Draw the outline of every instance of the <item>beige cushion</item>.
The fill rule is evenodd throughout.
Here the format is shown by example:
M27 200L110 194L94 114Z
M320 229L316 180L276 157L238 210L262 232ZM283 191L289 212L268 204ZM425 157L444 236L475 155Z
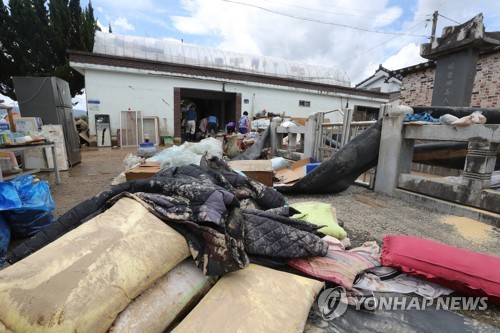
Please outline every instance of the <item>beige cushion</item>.
M167 327L193 307L210 290L211 286L215 279L204 275L191 258L188 258L159 279L151 286L129 304L126 309L119 314L112 326L109 332L114 333L134 332L141 333L161 333L165 331Z
M278 271L252 264L247 268L223 276L200 302L172 332L280 332L303 332L307 317L313 302L324 284L318 281L292 274Z
M139 294L190 254L186 241L181 235L150 213L138 202L129 198L122 198L110 209L53 242L32 255L0 272L0 323L14 332L105 332L119 313Z

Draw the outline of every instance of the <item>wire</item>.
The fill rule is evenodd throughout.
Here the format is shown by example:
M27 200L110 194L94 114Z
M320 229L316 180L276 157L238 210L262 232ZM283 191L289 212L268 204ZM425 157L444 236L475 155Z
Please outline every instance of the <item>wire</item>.
M295 5L283 3L278 1L272 1L268 0L265 2L269 2L284 5L291 7L299 8L328 14L355 17L372 19L377 20L391 21L395 21L395 20L391 19L377 18L378 17L369 16L365 16L355 15L343 13L332 12L319 9L315 9L313 8ZM426 21L428 20L409 20L406 22L421 22ZM381 12L370 11L375 13L379 13ZM397 19L396 22L401 21ZM343 8L345 7L341 7L339 8ZM348 9L350 8L346 8L344 9Z
M389 39L388 39L379 44L378 44L371 48L365 50L359 53L353 57L350 57L350 60L354 59L362 55L387 43L399 37L397 36L394 37ZM409 28L408 31L411 31L417 28L422 24L420 23L417 24Z
M392 35L405 36L420 37L424 37L429 38L425 35L416 35L394 32L390 32L373 30L351 26L330 22L310 19L283 13L266 8L255 5L229 0L221 0L223 1L237 4L257 8L269 12L279 15L311 22L330 25L353 29L368 32L384 34Z
M355 9L347 7L339 6L328 4L328 7L334 7L349 10L357 12L364 12L380 14L380 11L363 9L357 8ZM307 8L294 5L290 5L285 3L281 3L277 1L265 0L267 2L272 2L287 5L296 7L300 8L309 9ZM319 11L323 12L327 12L328 11L318 10ZM312 9L308 8L311 10L315 10L316 9Z
M358 58L362 55L387 43L399 37L396 37L398 36L391 38L381 43L374 46L375 47L370 48L358 53L350 58L349 61L351 61L354 59ZM422 24L420 23L417 24L409 28L408 31L411 31L417 28ZM363 68L367 68L369 66L367 66ZM426 26L422 27L425 28L425 27Z
M440 16L451 21L460 25L461 24L463 23L461 23L456 21L445 16L438 13L438 16Z

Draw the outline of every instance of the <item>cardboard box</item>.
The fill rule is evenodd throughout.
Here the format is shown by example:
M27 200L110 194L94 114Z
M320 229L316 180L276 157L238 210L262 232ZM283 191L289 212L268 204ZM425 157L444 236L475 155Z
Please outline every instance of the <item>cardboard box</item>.
M293 183L297 181L306 175L306 169L308 164L311 164L311 158L306 158L295 162L288 166L283 167L276 170L276 176L279 180L279 184L288 184Z
M160 171L160 163L158 162L149 162L143 164L139 166L126 171L125 174L126 180L128 181L140 179L145 179L149 178L153 176L158 172Z
M248 177L261 183L267 186L273 186L273 176L274 172L272 166L272 160L237 160L235 161L229 161L228 163L231 168L239 170L243 173Z

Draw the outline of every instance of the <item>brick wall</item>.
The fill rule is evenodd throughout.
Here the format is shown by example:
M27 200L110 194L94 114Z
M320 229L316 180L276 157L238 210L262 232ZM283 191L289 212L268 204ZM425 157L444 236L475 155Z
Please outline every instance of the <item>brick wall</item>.
M476 76L472 94L471 105L475 107L494 108L500 107L500 53L497 52L488 56L481 57L478 62Z
M500 52L483 55L478 59L477 69L470 106L474 107L491 108L500 108ZM420 106L431 105L433 84L434 86L435 67L431 67L405 74L402 81L401 96L401 103L407 105Z
M407 75L403 77L402 84L401 92L402 104L414 106L420 106L431 105L432 93L434 82L435 71L435 67L427 68L421 71L414 72Z

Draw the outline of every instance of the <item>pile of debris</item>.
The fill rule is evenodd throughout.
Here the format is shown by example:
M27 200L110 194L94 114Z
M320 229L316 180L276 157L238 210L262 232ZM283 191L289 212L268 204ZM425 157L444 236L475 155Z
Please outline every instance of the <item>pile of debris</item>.
M456 292L479 297L481 301L498 303L500 299L500 258L453 248L427 240L405 236L387 236L381 249L375 241L352 247L345 231L337 221L335 209L328 204L308 202L288 206L284 194L233 171L221 158L204 155L199 164L165 168L152 177L119 184L102 193L79 204L9 253L7 259L12 265L0 271L0 328L5 331L23 332L54 331L102 332L225 331L303 331L305 327L314 327L318 316L328 325L343 322L331 320L353 307L365 306L366 295L375 292L417 293L427 299ZM460 324L473 325L462 318Z

